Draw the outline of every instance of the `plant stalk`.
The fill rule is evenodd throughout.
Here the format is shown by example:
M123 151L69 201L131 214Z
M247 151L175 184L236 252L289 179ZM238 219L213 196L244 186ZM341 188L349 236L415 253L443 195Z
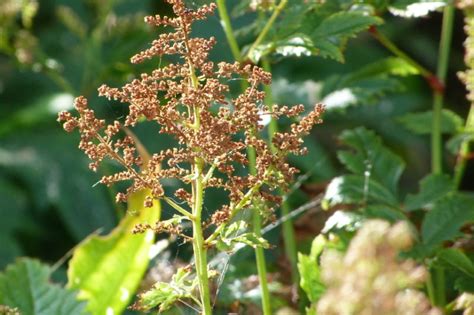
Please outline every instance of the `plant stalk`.
M299 277L297 265L297 249L292 219L290 217L288 220L284 220L282 224L282 229L284 245L286 254L291 266L292 283L299 287ZM276 150L272 143L272 140L276 132L278 132L278 122L272 117L268 126L268 139L271 148L274 154ZM264 88L266 97L265 98L265 103L270 106L274 103L271 86L265 86ZM291 209L287 201L283 200L281 207L281 217L288 217ZM264 70L271 73L271 67L268 59L262 57L262 65ZM277 193L281 196L284 196L284 192L279 189Z
M432 144L431 148L432 162L432 174L442 174L442 158L443 154L442 145L441 118L444 99L444 88L448 67L454 17L454 8L452 4L448 4L444 9L443 15L443 19L438 59L437 70L436 74L439 82L441 83L442 89L434 89L432 132ZM446 305L445 278L445 272L443 268L433 268L432 275L434 279L434 293L435 305L442 308Z
M244 58L241 59L246 60L252 55L254 50L260 45L265 38L267 34L270 30L276 20L276 19L288 3L288 0L281 0L262 30L257 38L253 43L246 54Z
M270 293L268 287L268 283L265 257L263 248L257 247L255 250L255 254L258 274L261 291L263 315L272 315L270 299ZM223 28L232 53L235 60L239 62L243 60L241 51L234 35L225 0L217 0L217 5ZM253 231L257 236L261 236L262 223L258 205L254 204L252 213ZM247 150L249 158L249 168L251 174L256 174L256 154L254 148L250 147ZM246 86L242 84L241 89L245 90ZM258 38L263 38L261 33Z
M224 30L228 44L229 44L233 57L236 61L240 62L242 58L242 55L233 31L232 25L229 16L225 0L217 0L216 2L218 10L221 20L221 24Z
M210 299L207 265L207 250L204 244L204 241L202 227L202 216L203 194L202 174L203 162L200 158L196 158L194 168L195 166L195 172L196 178L194 184L194 190L195 196L193 210L194 219L193 220L193 248L195 259L195 266L200 292L200 298L202 306L202 312L204 315L208 315L212 314Z
M443 14L443 19L437 68L437 77L440 83L444 86L446 78L449 62L449 57L451 45L454 16L454 6L449 4L445 8ZM436 90L435 88L434 92L433 111L432 134L432 171L434 174L438 174L442 173L442 156L441 119L444 97L444 89Z
M429 80L429 78L433 78L434 74L420 64L416 61L395 45L386 35L382 33L373 25L369 30L370 32L376 40L396 56L404 60L409 64L418 70L419 73L424 77Z

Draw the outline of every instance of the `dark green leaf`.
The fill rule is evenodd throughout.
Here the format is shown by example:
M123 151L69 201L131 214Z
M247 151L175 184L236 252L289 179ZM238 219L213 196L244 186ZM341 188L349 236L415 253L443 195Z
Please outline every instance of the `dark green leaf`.
M66 315L85 314L85 303L76 301L76 294L69 290L64 289L57 285L50 283L49 279L51 272L50 268L36 260L26 259L19 259L16 263L8 266L4 272L0 274L0 304L4 304L9 306L18 308L23 315Z
M420 190L418 194L414 195L408 195L405 200L405 205L404 210L411 211L426 208L431 208L436 201L443 197L450 192L454 190L454 185L451 179L448 175L440 174L431 174L426 177L420 181Z
M356 150L355 152L345 151L338 151L338 159L352 172L356 174L362 175L381 184L396 196L399 179L405 166L401 158L396 155L383 145L380 138L375 133L364 128L360 127L353 130L347 130L342 133L340 137L341 141Z
M437 256L443 263L453 267L467 276L472 277L472 281L474 281L474 264L461 250L453 248L445 249L438 251Z
M432 210L427 213L422 224L421 231L423 244L428 250L440 245L445 240L453 240L463 234L459 231L463 225L474 222L474 198L470 196L459 194L451 194L436 202Z
M342 11L343 12L338 12L324 19L320 25L312 32L311 36L314 38L327 38L335 36L342 37L349 37L353 36L357 33L366 29L372 25L377 25L382 23L381 19L375 16L365 15L358 12Z
M432 125L433 115L431 110L426 112L418 113L410 113L405 115L398 118L398 121L407 129L411 131L416 134L430 134L432 131ZM455 113L447 109L443 109L442 113L441 122L441 129L442 133L452 134L456 133L463 129L464 120L459 116Z

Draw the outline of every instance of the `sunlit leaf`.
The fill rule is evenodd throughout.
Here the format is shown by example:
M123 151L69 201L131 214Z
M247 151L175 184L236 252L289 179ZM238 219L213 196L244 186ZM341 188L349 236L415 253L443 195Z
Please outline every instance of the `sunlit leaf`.
M321 253L324 248L326 242L324 236L320 235L314 239L312 243L312 247L310 255L305 255L301 253L298 253L298 269L301 277L300 284L303 289L311 302L316 302L319 298L325 291L325 286L320 278L320 272L319 268L318 259Z
M389 6L389 11L394 15L408 18L415 17L422 17L427 15L431 12L440 9L446 5L446 0L398 0Z
M134 226L139 223L145 223L154 224L160 217L160 204L155 201L152 208L144 208L144 199L149 193L144 190L131 195L128 205L128 214L110 234L105 236L91 235L81 244L75 250L68 269L68 286L79 290L78 298L88 301L88 310L94 314L104 314L112 312L116 314L121 313L128 305L136 290L149 263L152 245L154 240L154 232L149 230L142 234L132 234L131 232Z
M73 315L86 314L85 309L85 303L76 300L76 293L51 283L50 280L51 270L49 266L43 264L36 260L28 259L20 259L14 264L9 265L3 273L0 273L0 304L18 308L22 315Z
M166 311L176 302L181 299L191 298L193 295L193 291L198 282L190 280L190 272L188 269L180 268L172 278L171 283L158 282L150 289L139 295L138 301L132 306L136 309L144 311L149 311L157 306L160 312Z
M327 188L322 204L326 208L330 208L339 205L347 205L352 204L357 205L361 205L372 202L396 207L398 202L395 196L388 190L380 184L370 178L359 175L344 175L333 179Z

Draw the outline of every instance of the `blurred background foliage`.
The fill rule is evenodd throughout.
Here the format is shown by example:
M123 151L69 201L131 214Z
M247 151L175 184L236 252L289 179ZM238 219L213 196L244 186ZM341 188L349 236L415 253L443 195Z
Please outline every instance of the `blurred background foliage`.
M124 214L124 206L114 204L113 191L96 184L101 175L89 172L87 159L77 148L78 136L67 135L55 120L58 110L71 108L73 98L78 95L85 95L104 118L117 119L124 114L125 106L98 99L96 89L103 83L118 87L140 73L153 69L166 60L155 61L132 67L128 60L136 52L147 46L160 30L148 28L142 20L145 15L169 12L169 7L161 1L93 0L46 0L32 1L2 0L0 6L0 270L19 256L32 256L53 265L92 231L109 232ZM342 130L363 126L380 134L385 144L406 161L406 170L403 174L400 195L416 191L419 179L429 172L429 136L422 129L416 136L406 128L416 129L419 125L410 121L409 113L428 111L432 103L431 89L423 78L413 74L409 67L400 66L395 58L366 31L343 44L344 59L336 60L319 56L289 56L272 58L274 100L281 104L313 104L322 100L329 106L324 121L307 140L309 154L294 161L308 178L289 200L294 209L323 191L330 179L344 171L334 154L339 146L337 139ZM439 12L434 12L425 17L405 19L388 13L382 14L385 22L378 27L404 51L425 67L435 71L441 20ZM445 107L465 118L468 110L464 87L455 74L464 69L462 17L459 11L456 17L450 62ZM249 275L255 273L251 250L244 250L246 254L235 257L232 264L239 265L239 270L229 267L221 303L234 301L232 287L241 285L239 271ZM212 16L209 20L196 26L196 35L216 36L218 43L211 56L213 60L233 60L217 16ZM240 43L253 42L252 23L256 17L242 3L229 1ZM295 221L298 244L308 247L324 222L310 211ZM165 147L165 140L157 141L156 127L146 123L133 130L150 151ZM288 262L280 259L282 245L268 252L269 271L288 269ZM171 260L186 259L191 251L178 243L169 256ZM473 190L474 169L470 162L461 188ZM447 123L446 138L460 124L455 115ZM272 244L279 245L280 239L277 227L266 235ZM444 162L447 169L452 169L456 156L445 151ZM55 275L59 281L65 281L65 265ZM210 209L220 196L210 196L207 200ZM249 292L239 300L256 298ZM189 2L192 8L205 1ZM172 212L165 209L164 217Z

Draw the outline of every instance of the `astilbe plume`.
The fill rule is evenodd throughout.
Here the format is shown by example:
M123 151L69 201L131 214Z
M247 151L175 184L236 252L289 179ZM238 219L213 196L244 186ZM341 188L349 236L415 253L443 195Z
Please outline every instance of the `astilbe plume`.
M186 9L182 1L169 0L177 17L172 18L156 16L145 17L147 24L171 26L176 32L161 34L158 39L153 41L150 48L131 57L131 63L140 63L155 56L179 55L184 63L173 63L155 70L150 74L142 74L140 79L136 79L121 88L113 88L102 84L98 95L129 104L129 112L123 123L116 121L109 125L103 120L96 118L94 111L89 108L87 99L81 96L75 99L74 106L80 116L76 117L69 112L61 112L58 119L69 133L78 128L81 135L80 147L92 161L89 168L96 172L100 162L107 158L117 161L126 169L122 172L103 177L100 182L108 186L116 182L129 180L133 182L126 192L117 194L117 201L125 201L132 192L146 188L152 189L154 198L160 199L165 194L160 180L167 178L177 178L187 184L192 184L193 169L199 164L203 175L205 165L208 171L204 187L221 187L230 193L231 206L223 209L231 209L240 202L247 191L254 186L286 187L297 170L285 161L288 153L301 154L305 152L301 138L308 134L314 124L321 122L322 105L318 104L315 109L297 123L292 124L290 132L276 133L272 143L278 150L274 155L268 144L257 135L263 127L259 123L264 115L295 117L304 111L304 105L291 107L267 106L262 104L265 94L258 90L259 84L271 84L271 75L257 66L223 62L216 65L207 59L210 50L215 43L215 39L190 38L192 22L203 18L214 11L215 5L204 6L196 10ZM164 150L152 155L146 168L142 168L142 158L138 155L134 139L130 136L117 138L122 128L135 126L143 116L150 121L155 121L161 126L160 133L166 133L175 137L178 143L177 147ZM235 164L248 165L245 149L250 146L256 149L257 175L235 176ZM250 85L240 96L227 101L226 96L230 87L222 81L235 75L244 77ZM192 206L189 192L180 188L175 194ZM225 175L226 179L213 175L214 169ZM238 139L241 134L245 135L244 139ZM188 170L180 165L189 165ZM261 193L261 198L270 197ZM216 104L219 108L214 110Z
M76 98L74 105L79 115L75 116L69 112L61 112L58 119L68 132L78 129L81 136L79 147L91 159L90 168L95 172L103 160L110 159L118 162L124 167L123 171L102 177L100 182L108 186L120 181L130 181L130 186L115 197L118 202L126 201L130 194L143 189L150 189L152 197L145 200L145 206L151 206L154 198L163 200L193 221L193 239L202 238L201 217L204 190L213 187L227 192L229 203L213 211L211 222L219 227L204 243L202 239L199 243L205 250L214 244L218 232L241 210L251 205L278 202L278 198L270 192L277 187L287 188L297 170L286 162L287 154L304 154L302 137L309 133L314 124L320 123L323 106L318 103L308 115L291 125L290 131L276 133L270 145L260 137L262 115L270 115L276 119L282 116L296 118L304 112L304 106L263 106L265 94L259 90L261 84L271 84L271 74L254 65L223 62L216 64L208 60L209 53L216 41L213 37L208 39L191 37L192 23L213 13L216 5L210 4L193 10L186 8L182 0L167 0L172 6L175 17L149 16L144 19L148 25L170 27L173 31L161 34L152 42L150 47L130 58L132 63L140 63L153 57L178 56L180 61L141 75L121 88L113 88L103 84L99 89L99 95L128 105L129 110L123 122L118 121L108 124L104 120L97 118L83 96ZM171 135L176 139L176 146L153 154L146 161L139 155L136 142L131 135L122 136L124 127L132 128L143 119L156 122L160 127L160 133ZM180 179L185 188L180 188L173 194L190 207L191 213L166 196L161 180L171 178ZM235 78L243 78L249 86L236 98L229 98L230 87L226 83ZM256 173L239 175L239 169L248 168L247 147L255 150ZM136 228L137 233L152 226L143 225ZM158 230L173 231L170 226L159 226Z
M398 256L400 251L409 249L413 242L412 235L406 222L400 222L391 226L387 221L379 220L370 220L365 223L353 238L345 255L337 250L331 249L325 250L321 257L321 278L327 286L327 291L320 299L317 306L317 314L328 315L353 314L372 315L380 314L393 315L441 315L439 309L433 308L423 292L417 290L416 287L420 285L426 280L427 272L423 266L418 265L412 259L400 260Z

